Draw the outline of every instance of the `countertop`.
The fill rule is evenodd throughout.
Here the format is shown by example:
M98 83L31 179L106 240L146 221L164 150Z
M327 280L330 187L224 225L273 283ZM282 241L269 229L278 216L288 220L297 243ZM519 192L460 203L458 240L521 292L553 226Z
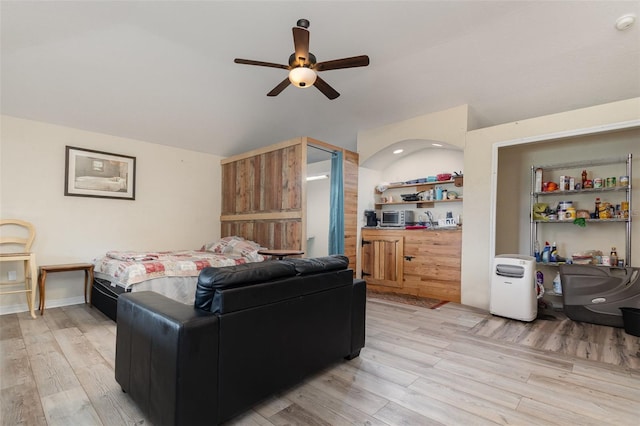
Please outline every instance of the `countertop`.
M360 229L374 230L389 231L450 231L461 230L462 226L449 227L445 227L425 228L412 228L408 229L404 227L380 227L364 226Z

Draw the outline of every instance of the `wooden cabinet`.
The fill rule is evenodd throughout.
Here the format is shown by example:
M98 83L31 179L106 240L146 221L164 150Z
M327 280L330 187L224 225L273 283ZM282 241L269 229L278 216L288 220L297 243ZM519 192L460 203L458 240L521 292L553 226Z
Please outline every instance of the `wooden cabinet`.
M461 230L412 231L405 231L404 246L404 288L407 293L421 297L427 297L456 302L460 302L461 250Z
M460 302L461 248L461 230L389 230L364 228L362 232L362 277L373 291L389 292Z
M368 284L391 287L402 288L403 284L403 261L404 241L403 236L396 233L373 230L371 231L363 231L362 242L362 277L366 280Z

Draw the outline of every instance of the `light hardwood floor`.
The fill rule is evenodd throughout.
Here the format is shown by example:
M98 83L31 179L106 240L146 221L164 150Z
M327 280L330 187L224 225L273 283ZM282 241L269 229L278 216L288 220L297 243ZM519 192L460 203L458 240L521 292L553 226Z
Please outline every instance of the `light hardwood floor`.
M234 425L472 425L495 424L530 425L637 425L640 418L640 338L625 334L623 330L573 322L559 315L557 320L538 320L529 324L491 316L484 311L451 303L434 310L390 301L369 300L367 307L367 340L359 358L339 363L299 385L258 405L229 424ZM150 424L114 381L115 324L96 310L83 304L48 310L34 321L26 313L0 316L0 381L1 396L0 425L101 425Z

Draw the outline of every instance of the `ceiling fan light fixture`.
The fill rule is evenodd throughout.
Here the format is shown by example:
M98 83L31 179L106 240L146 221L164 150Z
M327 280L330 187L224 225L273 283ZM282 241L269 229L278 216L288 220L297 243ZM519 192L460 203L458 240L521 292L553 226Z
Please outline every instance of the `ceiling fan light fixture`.
M307 67L297 67L290 70L289 79L291 83L297 87L302 88L306 88L311 87L315 83L317 76L314 70Z

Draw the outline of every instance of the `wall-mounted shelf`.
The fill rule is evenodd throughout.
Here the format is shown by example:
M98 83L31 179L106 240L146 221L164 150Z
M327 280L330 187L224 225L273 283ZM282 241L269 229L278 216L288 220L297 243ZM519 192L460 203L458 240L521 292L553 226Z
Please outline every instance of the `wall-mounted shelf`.
M438 185L450 184L454 184L460 187L462 186L462 177L460 180L452 179L452 180L429 182L414 183L406 184L408 183L396 184L391 184L387 186L387 189L404 188L417 188L418 192L426 189L430 189ZM460 184L456 184L457 181Z
M463 184L463 177L457 177L459 178L443 181L412 183L403 183L389 184L385 191L397 189L410 188L414 189L418 193L433 189L438 186L449 187L455 185L451 188L461 188ZM433 200L401 201L401 193L396 192L393 194L394 200L397 196L399 201L375 202L375 209L381 209L385 206L396 205L410 205L419 208L432 208L435 204L444 203L458 203L463 201L463 197L460 195L453 199ZM382 193L376 189L376 193L379 200Z
M441 200L423 201L401 201L395 202L377 203L375 204L376 208L380 208L387 205L409 205L416 206L419 208L426 208L433 207L434 204L445 203L449 203L462 202L464 197L459 197L454 199Z

